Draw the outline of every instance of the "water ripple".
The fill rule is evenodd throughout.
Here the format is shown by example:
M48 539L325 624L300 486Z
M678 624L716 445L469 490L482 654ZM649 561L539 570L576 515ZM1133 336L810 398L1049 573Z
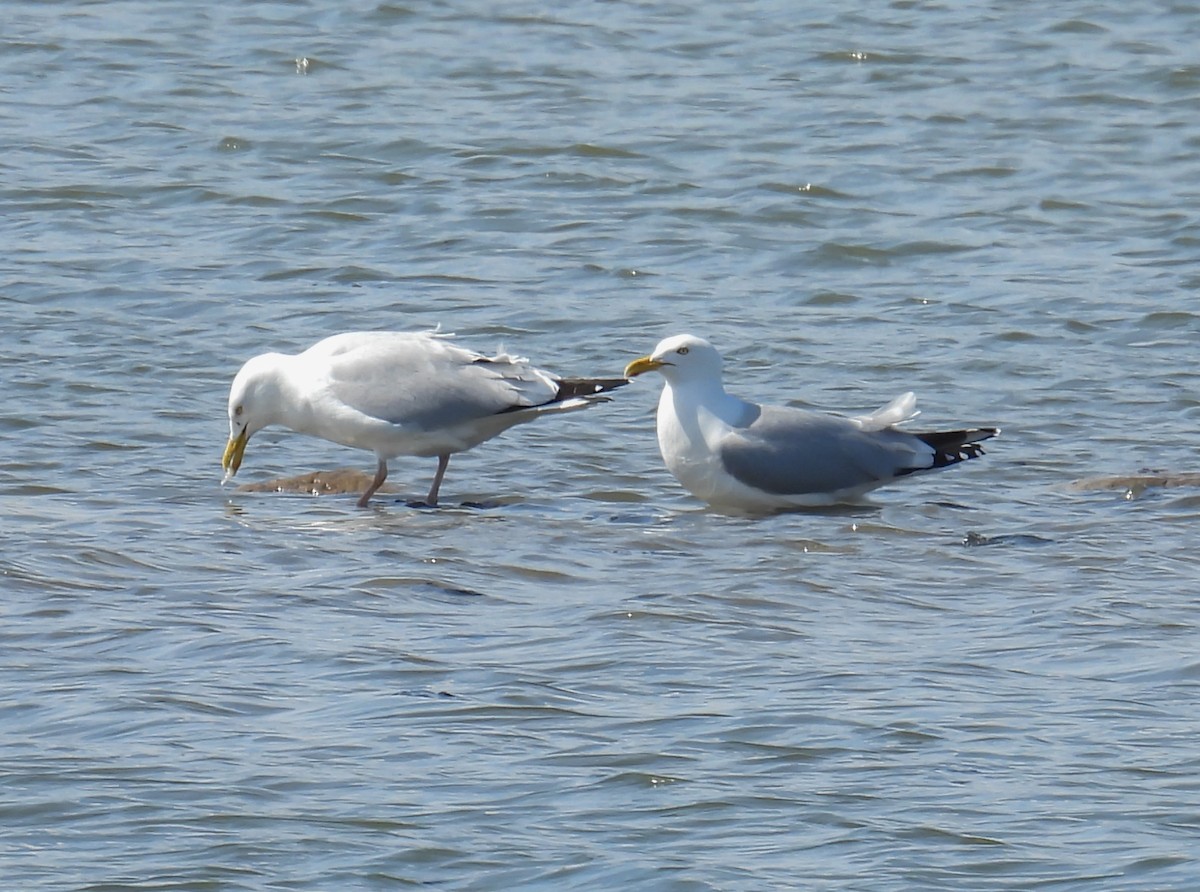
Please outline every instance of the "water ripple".
M0 758L6 781L4 876L13 887L71 889L354 887L763 889L844 889L1187 888L1194 880L1195 519L1195 207L1197 67L1186 51L1187 10L1095 7L808 9L763 0L746 7L567 4L548 11L400 5L77 5L14 1L0 40L5 154L4 431ZM515 431L454 461L445 511L407 508L432 471L424 459L395 461L396 495L364 513L344 491L240 492L219 487L227 383L242 359L353 328L421 328L440 322L473 346L521 350L569 373L615 374L664 335L690 329L722 345L730 390L763 400L855 414L913 388L928 426L995 423L1005 431L984 461L881 490L869 506L750 519L709 512L683 492L661 465L652 425L658 386L638 383L602 409ZM369 455L268 430L242 473L261 487L343 466L370 472Z

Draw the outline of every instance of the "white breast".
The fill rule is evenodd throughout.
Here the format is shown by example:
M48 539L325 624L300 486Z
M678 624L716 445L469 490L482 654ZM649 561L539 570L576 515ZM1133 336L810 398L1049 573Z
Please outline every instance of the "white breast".
M661 454L668 469L684 487L696 497L709 502L727 502L729 494L724 491L732 486L740 490L745 488L726 473L719 457L719 444L747 408L744 402L721 392L719 400L714 394L706 394L707 399L697 399L701 395L668 386L664 388L659 403L657 417L657 434Z

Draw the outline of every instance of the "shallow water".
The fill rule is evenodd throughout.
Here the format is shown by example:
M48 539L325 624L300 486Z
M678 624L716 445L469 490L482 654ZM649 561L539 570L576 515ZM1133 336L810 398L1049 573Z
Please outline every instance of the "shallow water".
M1191 486L1102 489L1071 484L1090 478L1194 474L1200 385L1196 367L1200 69L1194 4L1120 11L1078 2L1046 7L746 3L729 6L400 4L17 3L0 15L4 350L3 576L0 875L20 889L367 889L429 884L458 889L1166 889L1195 883L1200 670L1195 546L1200 490ZM451 462L437 512L404 506L428 488L433 460L393 462L399 494L361 512L350 495L239 492L219 485L228 383L245 357L356 329L440 325L479 350L511 349L561 373L612 375L667 333L701 333L726 352L729 389L762 400L859 413L913 388L928 427L994 423L1005 430L980 461L880 490L868 506L752 519L705 511L662 468L652 431L657 382L647 375L601 408L520 428ZM279 431L252 442L239 482L373 464L370 456Z

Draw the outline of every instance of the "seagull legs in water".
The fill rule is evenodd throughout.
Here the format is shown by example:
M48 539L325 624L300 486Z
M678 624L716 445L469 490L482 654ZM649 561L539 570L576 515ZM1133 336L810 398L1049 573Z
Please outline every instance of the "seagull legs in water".
M438 496L441 484L450 459L450 454L443 454L438 456L438 466L430 489L423 506L433 508L438 506ZM358 508L367 508L370 499L386 480L388 473L387 461L381 458L378 463L376 474L367 489L358 500L357 504Z
M360 508L366 508L372 495L381 487L387 478L388 470L386 460L380 459L378 462L376 474L366 490L358 500L357 505Z
M443 454L438 457L438 465L436 473L425 502L431 507L436 507L438 503L438 497L440 486L449 462L450 457L449 454Z

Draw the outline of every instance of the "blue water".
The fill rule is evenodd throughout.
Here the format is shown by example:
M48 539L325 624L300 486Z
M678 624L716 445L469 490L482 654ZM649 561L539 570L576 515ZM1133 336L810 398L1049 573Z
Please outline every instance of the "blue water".
M994 4L511 4L12 2L0 10L0 379L4 387L0 573L0 876L12 890L590 889L1161 890L1195 886L1200 676L1195 486L1092 484L1098 476L1196 473L1199 200L1200 7ZM563 374L614 375L668 333L703 334L725 352L729 390L749 398L857 414L915 389L927 428L988 424L1005 429L980 461L878 490L869 506L750 519L706 511L662 468L652 427L657 381L643 377L600 408L523 427L452 461L437 512L403 504L429 487L432 459L392 462L401 493L363 512L349 495L242 492L220 483L228 384L246 357L361 328L416 329L438 324L477 350L511 349ZM239 482L373 464L372 456L278 430L252 442Z

